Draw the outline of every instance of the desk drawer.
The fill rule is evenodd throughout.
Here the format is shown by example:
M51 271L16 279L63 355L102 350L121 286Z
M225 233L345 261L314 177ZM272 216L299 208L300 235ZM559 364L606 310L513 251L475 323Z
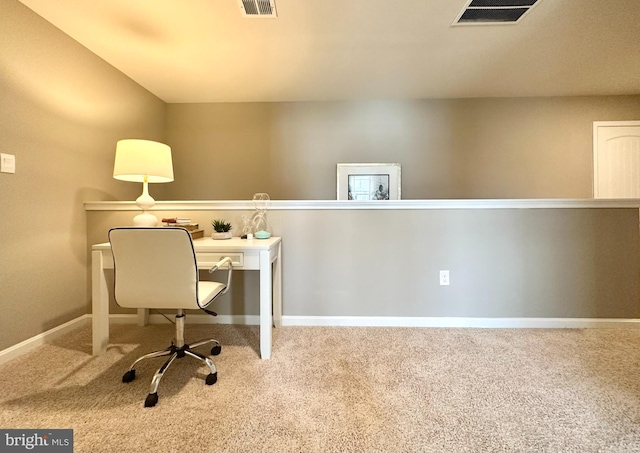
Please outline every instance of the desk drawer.
M209 268L222 259L222 258L227 257L231 258L234 267L244 267L244 253L240 252L226 253L202 252L197 252L196 255L197 263L199 268Z

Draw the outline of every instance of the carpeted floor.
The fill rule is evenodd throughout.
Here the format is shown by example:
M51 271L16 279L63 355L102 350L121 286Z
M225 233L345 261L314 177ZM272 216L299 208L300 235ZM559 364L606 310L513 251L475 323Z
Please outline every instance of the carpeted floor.
M134 326L112 325L110 349L101 357L90 356L90 328L83 328L1 366L0 428L73 428L76 452L623 452L640 451L640 329L485 329L286 327L274 331L273 357L268 361L259 360L257 326L186 325L187 341L214 335L223 345L222 355L213 358L218 370L218 382L211 387L204 384L207 369L188 357L173 364L160 385L158 406L143 408L151 377L163 359L148 360L138 367L136 381L123 385L120 377L137 356L166 346L172 335L172 325Z

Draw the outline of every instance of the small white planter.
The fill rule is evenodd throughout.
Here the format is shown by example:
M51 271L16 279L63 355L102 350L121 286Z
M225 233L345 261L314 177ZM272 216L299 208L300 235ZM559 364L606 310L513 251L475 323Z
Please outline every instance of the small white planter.
M228 239L232 238L232 233L230 232L213 232L212 236L212 239L222 240L223 239Z

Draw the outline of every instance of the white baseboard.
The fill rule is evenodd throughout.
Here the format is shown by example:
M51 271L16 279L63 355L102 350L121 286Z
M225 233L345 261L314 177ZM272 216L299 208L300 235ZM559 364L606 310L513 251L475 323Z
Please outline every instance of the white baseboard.
M90 323L90 315L83 315L79 317L54 328L42 333L1 351L0 352L0 364L4 363L12 359L31 351L36 348L51 341L56 338L71 331L84 326Z
M223 315L213 316L205 314L188 314L185 320L186 324L226 324L249 325L259 325L259 315ZM109 318L110 322L116 324L126 324L137 323L137 314L110 314ZM149 324L160 324L169 323L170 321L160 314L153 313L149 315ZM167 314L168 318L173 319L173 314Z
M282 326L351 326L374 327L435 327L458 328L610 328L615 327L640 328L640 319L614 318L480 318L458 317L385 317L363 316L282 316ZM90 323L92 315L86 314L1 351L0 352L0 364L4 363L49 342L59 336ZM220 315L216 317L202 314L192 314L187 317L187 324L218 324L259 325L259 315ZM137 314L110 314L110 322L116 324L123 323L137 324ZM151 314L148 321L152 324L169 323L167 319L158 314Z
M640 319L622 318L493 318L459 317L389 317L367 316L282 316L282 326L352 326L375 327L434 327L457 328L598 328L627 327L640 328ZM215 317L204 314L189 314L186 319L186 324L218 324L259 325L259 315L219 315ZM137 323L136 314L110 314L110 323ZM155 324L170 322L160 314L150 314L148 323Z
M486 318L464 317L386 317L352 316L283 316L282 326L358 326L381 327L436 327L459 328L573 328L640 327L640 319L586 318Z

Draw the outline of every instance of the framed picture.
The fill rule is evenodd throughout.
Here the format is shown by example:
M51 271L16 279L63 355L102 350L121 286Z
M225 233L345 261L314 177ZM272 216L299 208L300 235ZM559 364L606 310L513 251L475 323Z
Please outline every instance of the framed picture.
M397 163L337 163L337 200L401 200L401 166Z

